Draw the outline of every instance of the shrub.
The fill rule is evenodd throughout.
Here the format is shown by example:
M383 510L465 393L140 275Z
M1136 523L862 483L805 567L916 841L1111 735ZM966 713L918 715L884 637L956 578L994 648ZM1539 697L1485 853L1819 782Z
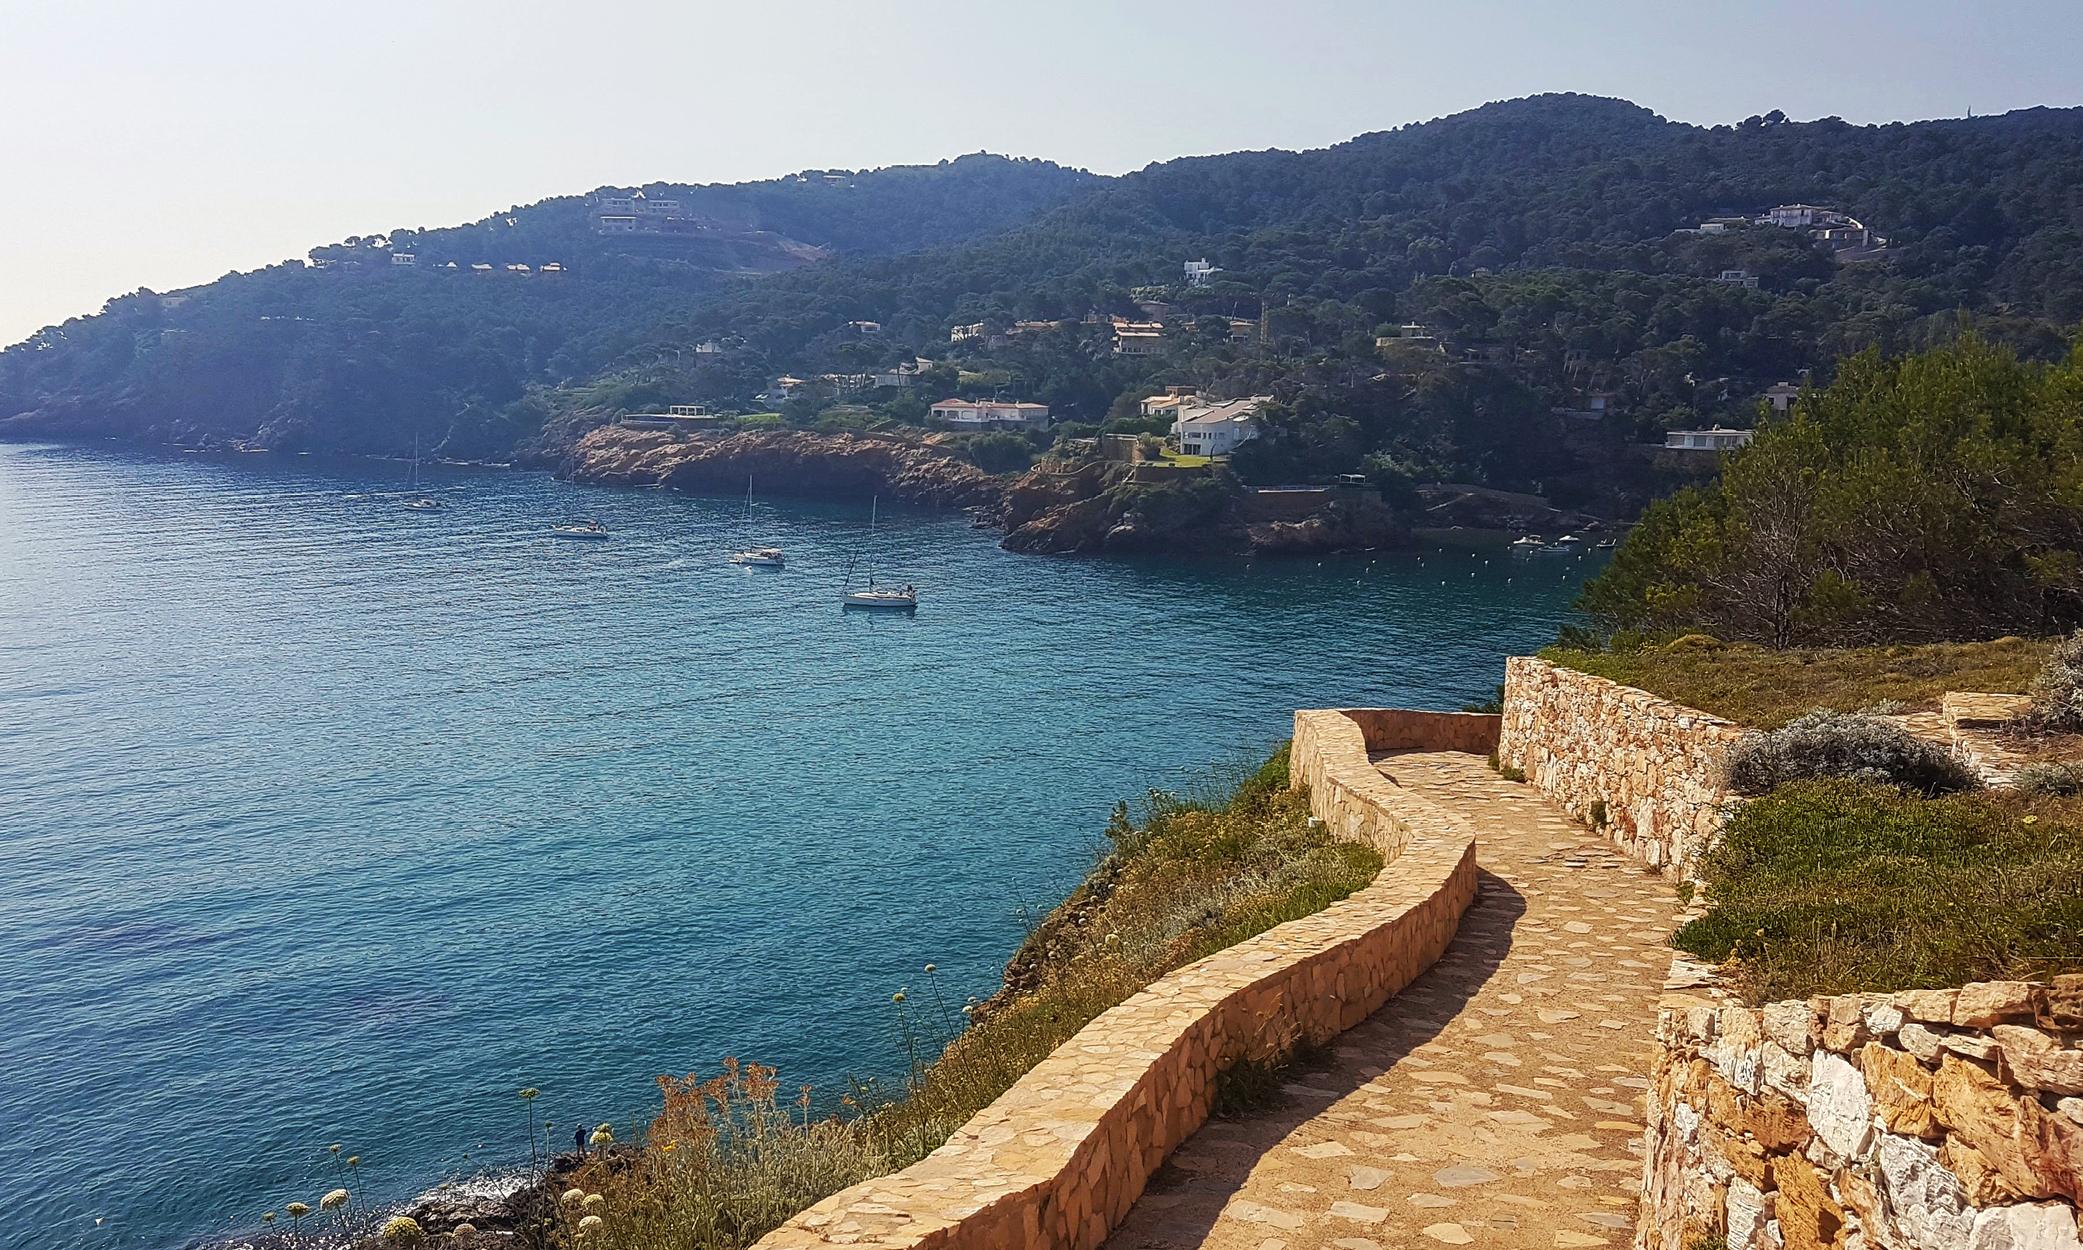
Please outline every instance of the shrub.
M2083 794L2083 764L2065 763L2043 763L2028 766L2020 771L2014 784L2017 790L2028 795L2051 797L2074 797Z
M1798 782L1740 806L1700 868L1707 913L1678 930L1673 945L1707 961L1726 963L1741 991L1753 1002L1853 992L1953 986L1981 980L2036 979L2083 969L2083 803L1988 791L1925 800L1886 786L1835 779Z
M2028 689L2031 701L2028 717L2034 728L2053 731L2068 731L2083 729L2083 630L2079 630L2055 645Z
M1726 768L1729 788L1742 795L1761 795L1794 781L1833 777L1892 785L1930 796L1975 789L1981 784L1972 769L1953 753L1916 738L1897 724L1872 716L1821 711L1806 714L1778 729L1746 735L1732 751Z

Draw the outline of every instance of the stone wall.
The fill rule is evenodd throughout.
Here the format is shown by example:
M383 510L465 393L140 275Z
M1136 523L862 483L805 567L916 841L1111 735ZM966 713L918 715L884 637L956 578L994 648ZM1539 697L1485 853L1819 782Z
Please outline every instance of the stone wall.
M1429 967L1450 942L1477 889L1473 831L1464 818L1389 783L1370 764L1368 734L1354 717L1331 710L1297 712L1290 777L1310 787L1311 809L1331 830L1378 845L1388 863L1372 883L1341 902L1179 969L1093 1021L922 1161L901 1172L852 1187L812 1207L756 1244L766 1250L802 1250L843 1245L958 1250L1096 1250L1128 1211L1163 1158L1207 1119L1219 1072L1242 1058L1270 1058L1299 1041L1322 1041L1362 1021ZM1479 718L1442 718L1433 727L1451 742L1483 737ZM1419 738L1425 721L1380 718L1380 734Z
M1719 833L1728 796L1721 784L1726 753L1743 731L1731 722L1605 679L1555 665L1536 657L1508 658L1498 753L1500 765L1522 770L1527 780L1569 814L1591 825L1643 862L1675 875L1690 876L1698 857Z
M2058 978L2051 986L2001 981L1945 990L1853 995L1744 1008L1718 989L1711 971L1681 960L1662 1008L1647 1127L1644 1190L1636 1250L1689 1250L1720 1237L1734 1250L2079 1250L2076 1209L2083 1183L2083 975Z

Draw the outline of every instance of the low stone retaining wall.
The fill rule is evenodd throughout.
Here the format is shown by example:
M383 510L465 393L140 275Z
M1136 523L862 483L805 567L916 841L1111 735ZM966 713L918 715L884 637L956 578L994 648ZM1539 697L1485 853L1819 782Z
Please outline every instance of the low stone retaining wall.
M2052 985L1997 981L1944 990L1852 995L1743 1008L1719 990L1711 971L1680 959L1660 1014L1649 1114L1639 1250L1688 1250L1721 1237L1731 1250L2079 1250L2076 1204L2083 1193L2083 975L2058 978Z
M1697 858L1719 833L1728 796L1722 785L1724 757L1743 731L1731 722L1599 677L1554 665L1536 657L1508 658L1498 752L1500 765L1521 770L1528 781L1569 814L1595 827L1637 859L1677 876L1690 876Z
M1301 1040L1322 1041L1362 1021L1432 964L1448 945L1477 890L1473 832L1462 817L1387 782L1368 761L1369 734L1354 716L1331 710L1296 713L1291 778L1311 787L1311 808L1332 830L1376 844L1388 862L1372 883L1341 902L1179 969L1093 1021L925 1159L901 1172L858 1185L819 1203L756 1243L767 1250L800 1250L841 1245L955 1250L1095 1250L1126 1214L1163 1158L1207 1119L1219 1072L1242 1058L1270 1058ZM1483 730L1466 718L1434 722L1444 749ZM1379 733L1418 739L1428 721L1381 717Z

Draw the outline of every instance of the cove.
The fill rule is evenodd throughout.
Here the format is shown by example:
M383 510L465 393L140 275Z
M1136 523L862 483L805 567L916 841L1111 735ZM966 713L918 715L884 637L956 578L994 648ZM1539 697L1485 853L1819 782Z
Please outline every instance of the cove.
M400 508L401 465L274 456L178 456L111 447L0 445L0 966L0 1175L11 1179L0 1247L171 1247L213 1240L340 1183L372 1200L407 1197L441 1176L526 1163L525 1084L566 1145L573 1125L641 1118L655 1074L712 1068L727 1053L778 1064L789 1087L902 1068L889 995L932 961L947 997L988 994L1028 918L1052 906L1088 867L1109 808L1152 785L1191 786L1210 764L1261 752L1286 734L1295 707L1454 707L1495 687L1502 656L1544 644L1596 558L1442 550L1302 561L1107 561L1010 555L960 513L885 508L871 537L867 502L745 501L572 486L535 473L437 468L426 476L452 507L432 515ZM841 614L836 594L850 557L922 589L915 619ZM722 556L752 540L788 548L786 573L732 569ZM595 515L615 532L607 543L556 543L545 529ZM332 1142L364 1162L339 1180Z

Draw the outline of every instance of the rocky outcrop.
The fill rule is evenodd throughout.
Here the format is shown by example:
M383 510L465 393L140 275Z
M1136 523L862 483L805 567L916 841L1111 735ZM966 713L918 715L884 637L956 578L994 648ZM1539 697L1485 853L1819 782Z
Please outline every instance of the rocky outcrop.
M2052 984L1993 982L1948 989L1784 1001L1753 1008L1735 1004L1710 971L1681 958L1659 1015L1638 1250L1684 1250L1718 1238L1735 1250L2079 1250L2076 1203L2083 1194L2083 976L2058 977Z
M763 493L816 497L857 498L872 495L914 504L997 507L1004 491L1001 481L962 459L930 443L867 435L783 431L680 435L605 425L581 437L559 468L558 475L583 484L664 485L705 493L724 494L743 491L749 474Z
M1086 553L1313 554L1396 545L1408 540L1409 531L1379 500L1330 502L1314 514L1289 520L1248 520L1242 490L1228 474L1163 472L1161 466L1098 462L1075 468L1045 465L1023 476L1007 491L1001 519L1008 533L1004 543L1009 550L1043 553Z

